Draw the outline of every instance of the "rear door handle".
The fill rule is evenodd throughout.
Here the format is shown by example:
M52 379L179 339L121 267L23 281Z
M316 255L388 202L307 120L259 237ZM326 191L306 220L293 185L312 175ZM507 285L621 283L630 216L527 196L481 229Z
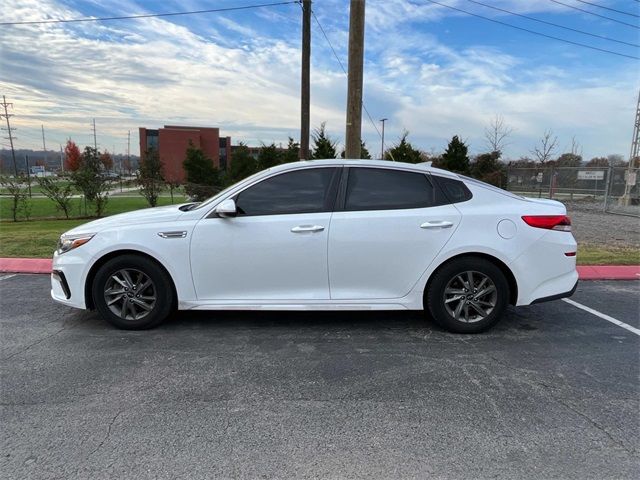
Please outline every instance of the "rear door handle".
M429 221L420 225L420 228L427 229L438 229L451 228L453 225L453 223L448 221Z
M325 227L318 225L301 225L291 228L291 232L295 233L316 232L323 231Z

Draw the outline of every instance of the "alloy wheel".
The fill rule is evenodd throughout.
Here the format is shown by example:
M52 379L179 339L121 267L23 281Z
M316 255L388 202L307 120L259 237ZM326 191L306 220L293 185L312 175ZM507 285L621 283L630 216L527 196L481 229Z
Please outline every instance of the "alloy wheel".
M104 292L104 297L106 304L113 314L125 320L139 320L147 316L153 309L156 303L157 297L156 289L154 284L150 277L140 270L132 269L121 269L110 276L105 285Z
M489 276L477 271L465 271L454 276L447 284L444 291L444 305L446 310L455 320L470 323L478 322L489 316L497 304L497 288Z

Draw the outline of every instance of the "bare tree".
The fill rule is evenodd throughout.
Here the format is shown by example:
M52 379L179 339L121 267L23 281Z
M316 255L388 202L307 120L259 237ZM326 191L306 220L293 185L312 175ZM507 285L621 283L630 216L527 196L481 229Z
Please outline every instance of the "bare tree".
M496 115L491 120L488 127L485 128L484 135L487 145L491 152L501 152L508 143L507 138L513 133L513 129L506 124L503 115Z
M573 155L577 156L582 157L583 149L581 144L576 140L575 136L573 136L572 139L572 143L570 153Z
M545 131L543 137L539 140L539 144L535 146L531 153L535 156L539 163L544 164L549 161L552 157L556 149L557 145L557 136L554 135L552 130L550 129Z

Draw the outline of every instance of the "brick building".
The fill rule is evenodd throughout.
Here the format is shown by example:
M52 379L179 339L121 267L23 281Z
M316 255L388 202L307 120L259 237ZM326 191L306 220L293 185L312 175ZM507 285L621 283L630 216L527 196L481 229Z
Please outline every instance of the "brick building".
M220 137L219 128L180 126L167 125L163 128L155 129L139 128L139 133L141 160L143 160L146 151L152 148L157 150L164 167L164 174L166 180L183 182L185 177L183 163L190 140L196 148L201 148L206 157L212 160L214 166L222 170L226 169L231 157L231 137Z

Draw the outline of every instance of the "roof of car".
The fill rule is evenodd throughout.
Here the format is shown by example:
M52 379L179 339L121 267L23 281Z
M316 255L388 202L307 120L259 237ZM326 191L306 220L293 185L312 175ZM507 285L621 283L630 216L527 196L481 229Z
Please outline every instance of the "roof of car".
M456 174L448 171L436 168L431 166L431 162L425 162L416 164L401 162L396 162L385 160L353 159L316 159L287 163L273 167L269 170L273 172L299 168L303 166L324 165L371 167L393 168L402 170L406 170L430 172L457 178Z

